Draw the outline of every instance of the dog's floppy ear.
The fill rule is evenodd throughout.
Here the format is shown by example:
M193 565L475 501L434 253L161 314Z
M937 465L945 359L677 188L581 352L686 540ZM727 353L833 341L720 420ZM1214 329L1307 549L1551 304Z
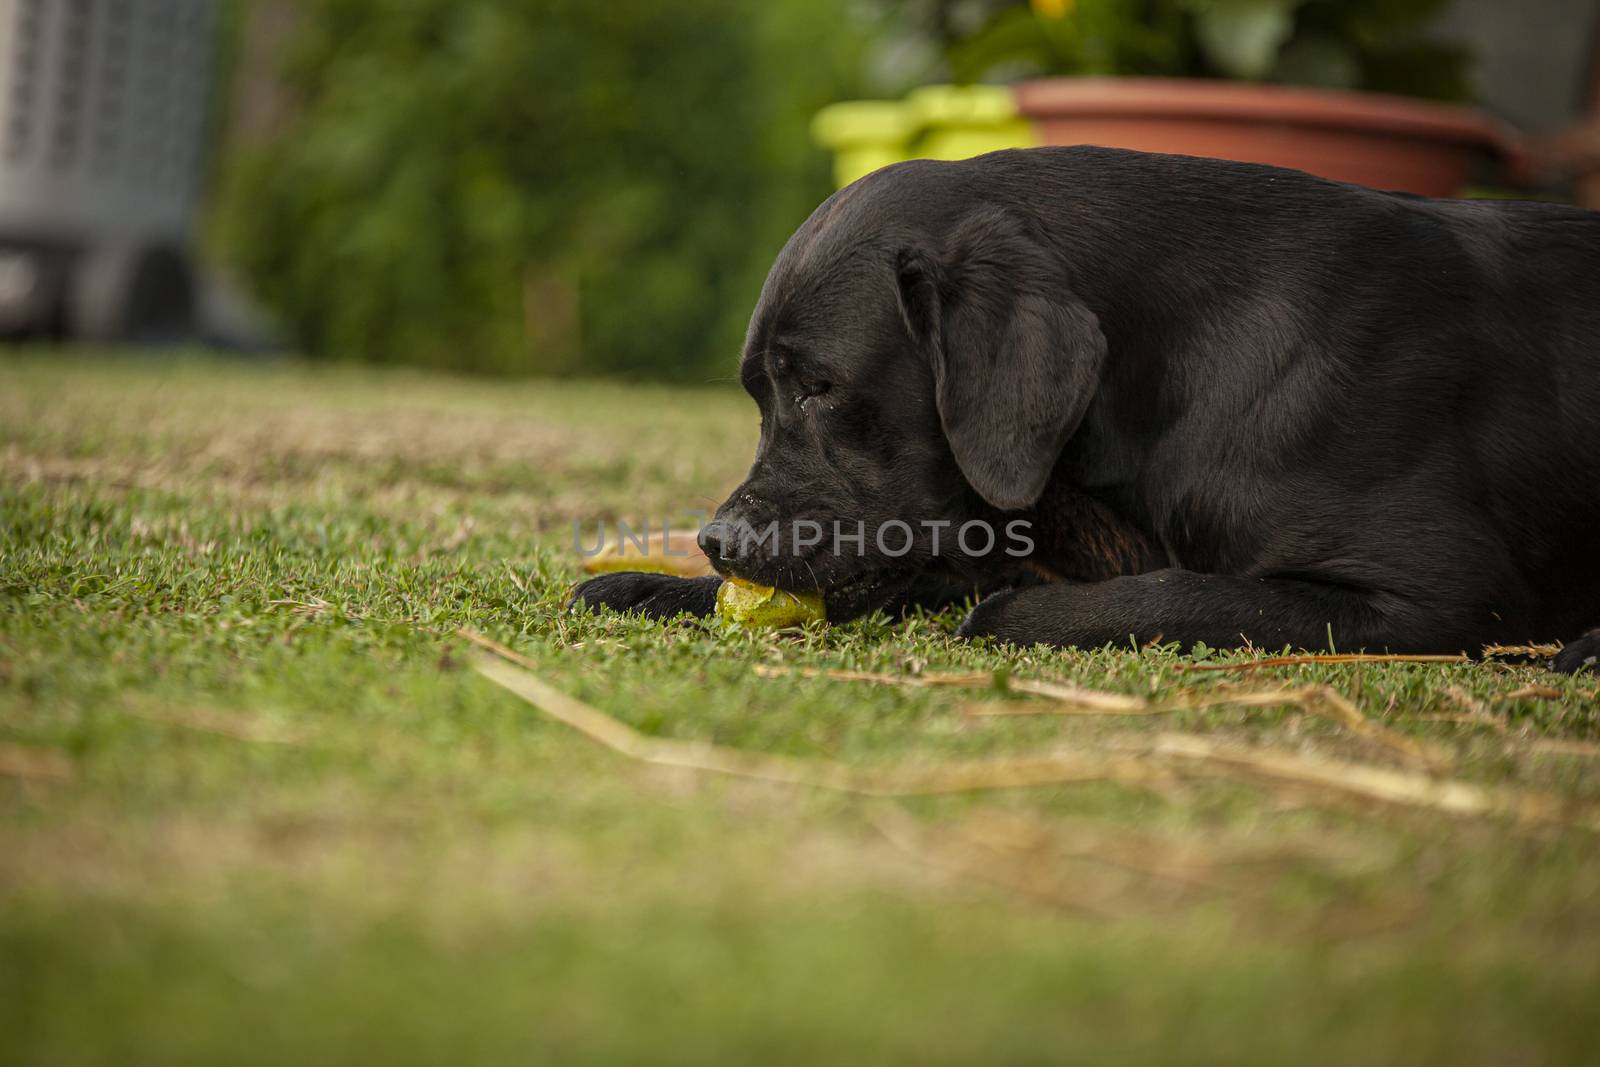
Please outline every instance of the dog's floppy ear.
M940 253L913 246L899 250L895 262L901 314L909 331L931 358L941 425L964 477L988 503L1004 510L1021 509L1037 502L1065 443L1078 426L1093 396L1107 350L1096 316L1070 291L1063 266L1011 216L996 207L983 207L955 226Z

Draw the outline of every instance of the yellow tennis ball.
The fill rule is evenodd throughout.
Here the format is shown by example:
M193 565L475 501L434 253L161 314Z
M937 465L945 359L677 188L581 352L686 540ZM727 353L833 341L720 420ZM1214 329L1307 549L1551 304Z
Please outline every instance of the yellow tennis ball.
M814 593L795 593L755 584L736 578L726 578L719 588L717 598L717 614L726 622L746 628L780 628L803 625L808 622L825 620L825 609L821 595Z

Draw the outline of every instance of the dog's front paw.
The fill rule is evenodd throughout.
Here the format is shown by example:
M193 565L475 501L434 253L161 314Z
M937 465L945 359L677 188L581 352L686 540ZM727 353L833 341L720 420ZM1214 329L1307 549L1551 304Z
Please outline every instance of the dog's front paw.
M1010 607L1018 595L1017 589L988 594L975 606L958 628L956 636L968 639L991 637L1003 642L1010 641L1016 643L1013 630Z
M1551 665L1551 669L1565 673L1574 673L1581 670L1588 670L1600 673L1600 628L1589 632L1564 646Z
M716 576L689 578L646 572L618 572L595 577L578 586L568 603L569 608L582 608L592 611L605 608L655 619L673 619L685 614L703 618L715 612L717 590L723 580Z

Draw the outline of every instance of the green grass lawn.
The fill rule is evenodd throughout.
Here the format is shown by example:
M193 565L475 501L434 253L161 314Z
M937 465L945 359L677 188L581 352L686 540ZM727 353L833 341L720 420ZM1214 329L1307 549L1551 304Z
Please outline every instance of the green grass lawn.
M1177 776L1145 787L1081 784L887 801L646 765L605 750L478 676L457 626L479 629L537 662L539 677L650 735L878 767L1118 746L1163 730L1389 767L1395 751L1301 711L1227 707L1156 718L967 715L1004 694L756 675L761 663L900 672L991 670L1145 695L1240 684L1239 675L1181 673L1187 650L1018 651L971 647L951 638L955 615L761 635L566 614L573 520L678 514L714 503L741 477L754 447L755 410L737 391L458 380L407 373L33 352L0 354L0 1063L417 1062L609 1060L1333 1063L1594 1063L1600 1043L1600 839L1584 829L1537 827ZM1600 740L1596 679L1566 679L1527 665L1380 665L1284 667L1249 675L1249 685L1329 683L1391 729L1440 747L1462 780L1559 796L1576 810L1600 806L1600 760L1573 743ZM1476 706L1500 726L1439 720Z

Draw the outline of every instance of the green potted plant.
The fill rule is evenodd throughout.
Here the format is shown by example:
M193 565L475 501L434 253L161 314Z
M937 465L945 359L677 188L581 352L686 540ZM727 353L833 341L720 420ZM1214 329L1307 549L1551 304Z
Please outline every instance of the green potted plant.
M1486 115L1459 103L1469 95L1467 53L1433 37L1429 31L1450 0L1031 0L1001 5L977 31L951 45L948 57L957 80L1013 79L1018 112L1032 122L1037 141L1048 144L1086 143L1271 163L1370 186L1450 196L1467 183L1481 159L1509 156L1516 150L1510 133Z

